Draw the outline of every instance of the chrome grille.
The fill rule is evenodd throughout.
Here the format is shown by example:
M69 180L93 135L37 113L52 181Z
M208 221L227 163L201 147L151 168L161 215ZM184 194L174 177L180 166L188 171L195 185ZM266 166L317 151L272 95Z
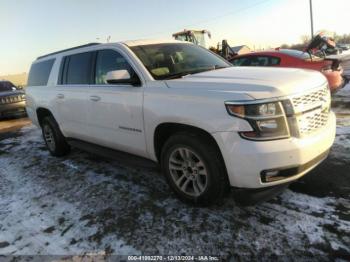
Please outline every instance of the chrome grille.
M327 124L329 112L328 111L324 112L321 112L316 110L309 113L305 114L304 114L297 118L299 129L300 134L304 135L312 132L326 125Z
M312 91L302 95L293 96L291 99L295 115L299 136L304 136L309 134L325 126L327 123L329 115L331 98L329 90L327 84L321 88L317 90Z
M311 108L318 104L327 102L330 103L330 92L327 86L322 87L322 88L315 91L312 91L306 94L299 96L295 96L292 98L292 102L294 109L295 112L303 112L310 109Z
M0 103L3 104L15 103L20 102L24 100L25 100L25 99L24 95L17 95L15 96L11 96L3 97L1 98L0 96Z

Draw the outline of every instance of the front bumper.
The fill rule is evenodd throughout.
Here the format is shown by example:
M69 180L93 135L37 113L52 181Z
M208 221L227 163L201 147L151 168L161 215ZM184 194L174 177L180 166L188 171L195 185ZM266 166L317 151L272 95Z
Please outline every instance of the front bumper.
M21 101L21 102L12 103L4 104L0 104L0 117L4 117L15 116L24 115L26 114L25 105L25 101Z
M327 152L332 145L334 141L336 129L336 119L334 113L331 112L326 126L306 137L302 138L293 138L270 141L250 141L243 139L235 132L218 132L213 134L219 146L223 156L229 178L230 184L235 187L244 188L260 188L278 185L296 180L318 165L326 156ZM268 170L278 170L286 170L291 169L296 170L292 175L272 182L262 182L262 172Z

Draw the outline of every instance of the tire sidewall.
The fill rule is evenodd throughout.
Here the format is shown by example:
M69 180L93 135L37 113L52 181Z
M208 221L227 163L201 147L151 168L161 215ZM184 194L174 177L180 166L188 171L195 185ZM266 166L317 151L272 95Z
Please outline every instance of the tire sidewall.
M210 154L206 153L208 148L201 144L199 140L194 137L190 137L187 135L177 135L170 138L165 144L162 151L161 158L161 165L162 171L171 187L183 201L190 202L197 204L205 204L212 201L214 198L219 197L217 193L216 183L219 183L217 173L222 171L221 167L216 159L211 159ZM207 186L203 193L199 196L191 196L181 191L177 186L174 181L170 172L169 165L169 159L171 154L175 149L180 147L186 148L191 150L197 154L202 160L207 170Z
M44 118L42 124L42 134L44 138L45 143L52 156L63 156L67 154L70 150L70 148L66 141L65 137L64 137L59 128L59 127L54 118L49 116ZM54 151L49 147L45 137L44 131L45 127L46 126L50 128L52 132L55 145Z
M58 141L56 132L54 128L50 122L49 119L45 118L43 121L42 128L42 135L43 135L46 146L48 149L52 154L56 153L57 147L57 145ZM53 133L54 149L51 149L46 140L45 133L45 128L47 128L51 129L52 135Z

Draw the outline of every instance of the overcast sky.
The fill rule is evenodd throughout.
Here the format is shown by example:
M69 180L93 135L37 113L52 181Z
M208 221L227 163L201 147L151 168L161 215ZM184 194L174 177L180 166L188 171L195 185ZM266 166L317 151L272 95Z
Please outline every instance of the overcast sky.
M185 29L208 29L212 34L212 45L226 38L231 46L245 44L252 48L275 47L285 43L298 43L302 35L310 34L309 0L224 0L218 1L208 0L40 0L0 0L0 75L27 72L31 63L37 56L54 51L90 42L105 42L109 35L112 41L145 38L170 38L172 33ZM314 25L315 31L324 30L335 31L340 34L350 33L349 24L347 20L350 8L350 0L313 0L314 12Z

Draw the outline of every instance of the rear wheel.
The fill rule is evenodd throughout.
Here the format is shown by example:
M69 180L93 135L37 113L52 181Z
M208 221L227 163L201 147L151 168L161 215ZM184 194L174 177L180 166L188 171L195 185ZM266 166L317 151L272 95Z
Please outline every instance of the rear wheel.
M63 156L69 153L70 149L69 145L67 143L65 138L61 132L57 123L53 117L52 116L48 116L43 119L41 126L42 128L42 134L47 147L52 155L55 156Z
M162 149L161 162L162 170L170 186L180 199L196 204L207 205L221 201L228 187L228 182L225 168L218 149L204 137L189 133L179 133L169 138Z

